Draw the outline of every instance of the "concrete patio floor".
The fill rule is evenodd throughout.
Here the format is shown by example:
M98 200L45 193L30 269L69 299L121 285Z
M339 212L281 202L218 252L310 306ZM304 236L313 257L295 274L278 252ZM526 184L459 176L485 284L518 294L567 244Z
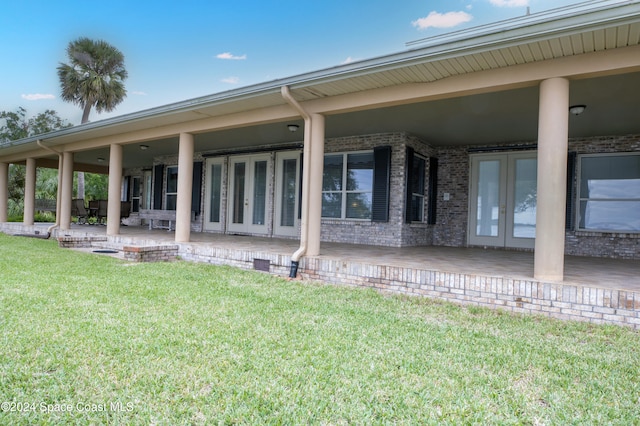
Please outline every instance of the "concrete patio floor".
M426 269L435 271L508 278L520 280L532 280L534 259L531 252L476 248L463 248L432 246L398 248L334 243L322 243L319 258L324 259L346 260L378 265ZM640 261L617 259L570 256L565 256L565 277L564 284L598 287L613 290L640 291ZM299 240L191 232L191 242L180 244L198 247L202 246L290 255L299 247ZM149 230L146 226L122 226L120 230L120 239L141 244L169 244L174 242L174 232L160 229ZM70 234L105 235L107 227L96 225L73 225Z

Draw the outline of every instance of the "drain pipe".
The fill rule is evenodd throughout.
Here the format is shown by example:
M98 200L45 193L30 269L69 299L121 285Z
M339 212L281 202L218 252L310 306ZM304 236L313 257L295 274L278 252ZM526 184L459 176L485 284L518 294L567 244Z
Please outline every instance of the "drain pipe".
M300 247L293 254L291 258L290 278L296 278L300 260L307 250L309 213L309 205L308 201L309 197L311 149L310 145L311 139L311 116L292 96L288 86L281 86L281 92L282 96L286 102L290 105L301 115L305 122L304 129L303 158L303 171L302 188L301 229Z
M59 222L60 221L59 217L61 198L61 184L63 165L62 153L44 145L43 144L41 139L38 139L36 142L38 146L44 149L52 152L58 156L59 163L58 168L58 179L56 213L56 220L54 224L47 229L47 239L49 239L54 228L60 227Z

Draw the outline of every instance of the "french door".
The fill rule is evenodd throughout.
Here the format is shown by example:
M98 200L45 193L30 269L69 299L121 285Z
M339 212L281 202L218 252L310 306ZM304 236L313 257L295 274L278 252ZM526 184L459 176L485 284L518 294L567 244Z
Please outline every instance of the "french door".
M469 217L469 244L503 247L533 248L535 243L536 204L537 196L537 156L535 152L518 152L518 153L488 154L471 155L471 187Z
M297 236L299 227L298 210L299 212L300 174L300 152L296 151L290 152L278 152L276 155L276 170L275 205L274 234L282 236Z
M270 209L268 193L271 163L269 154L231 157L229 159L228 230L232 232L266 234L268 233L267 223L269 219L268 214Z
M223 229L223 215L222 206L223 188L224 159L220 157L216 158L208 158L206 162L206 175L205 198L205 216L203 225L205 230L215 230L219 231Z

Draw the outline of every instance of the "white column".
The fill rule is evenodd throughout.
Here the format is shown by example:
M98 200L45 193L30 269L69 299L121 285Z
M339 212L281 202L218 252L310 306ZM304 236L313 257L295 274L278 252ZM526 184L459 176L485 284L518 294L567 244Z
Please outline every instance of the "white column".
M27 158L26 161L25 182L24 195L24 208L23 223L26 225L34 225L35 203L36 177L36 160L33 158Z
M311 114L310 156L309 167L309 192L308 235L306 255L311 256L317 256L320 251L321 225L322 205L322 189L324 160L325 126L325 117L320 114Z
M534 278L541 280L561 281L564 277L564 257L567 165L568 148L569 80L562 78L553 78L541 82L540 89L538 138L537 189L536 230L534 261Z
M73 188L74 154L71 152L64 152L62 155L62 164L63 162L62 175L61 194L60 207L58 211L60 217L58 222L61 230L69 230L71 223L71 209Z
M8 218L8 169L9 165L8 163L0 162L0 222L7 222Z
M175 242L189 242L190 238L191 224L191 213L193 174L194 138L192 134L186 133L181 133L179 143L178 174L178 181L177 179L178 188L176 206L176 215Z
M121 145L111 143L110 148L109 166L108 189L107 222L106 235L118 235L120 232L120 222L122 174L123 149Z

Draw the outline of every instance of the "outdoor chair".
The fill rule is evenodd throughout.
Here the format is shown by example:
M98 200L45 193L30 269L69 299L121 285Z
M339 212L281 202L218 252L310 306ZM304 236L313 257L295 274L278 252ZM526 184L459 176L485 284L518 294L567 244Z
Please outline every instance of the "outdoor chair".
M98 206L96 214L97 219L97 223L102 223L106 221L108 204L107 200L98 200Z
M84 199L73 199L72 202L71 216L77 217L77 224L86 224L88 217L88 212L85 206Z
M89 217L95 218L97 215L99 205L99 201L97 200L90 200L89 203L89 209L88 207L89 213Z

